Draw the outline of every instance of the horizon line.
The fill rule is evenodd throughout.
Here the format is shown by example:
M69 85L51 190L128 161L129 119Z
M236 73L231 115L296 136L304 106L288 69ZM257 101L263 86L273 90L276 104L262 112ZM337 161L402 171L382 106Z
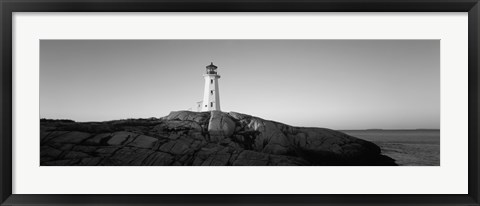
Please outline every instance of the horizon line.
M149 117L147 118L133 118L115 119L111 120L95 121L78 121L71 119L60 119L44 118L40 118L40 120L45 119L43 120L62 121L72 121L76 123L95 123L106 122L115 121L128 120L149 119L154 118L159 119L163 117ZM344 131L365 130L375 131L376 130L440 130L440 128L400 128L396 129L392 128L365 128L361 129L334 129L332 130ZM272 121L287 125L294 127L316 127L314 126L299 126L291 125L284 123L272 120L267 119L263 119L267 121ZM332 128L326 127L317 126L316 128L323 128L330 129ZM204 112L208 112L210 111L206 111Z

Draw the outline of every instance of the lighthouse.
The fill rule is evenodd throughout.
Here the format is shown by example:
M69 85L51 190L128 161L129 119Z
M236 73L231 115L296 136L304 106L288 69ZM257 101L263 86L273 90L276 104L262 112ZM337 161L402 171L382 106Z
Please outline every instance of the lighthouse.
M217 66L213 65L212 61L211 64L207 66L206 67L206 73L203 75L205 80L204 94L202 103L201 107L201 111L209 111L216 110L220 111L220 104L219 91L218 80L221 76L217 74Z

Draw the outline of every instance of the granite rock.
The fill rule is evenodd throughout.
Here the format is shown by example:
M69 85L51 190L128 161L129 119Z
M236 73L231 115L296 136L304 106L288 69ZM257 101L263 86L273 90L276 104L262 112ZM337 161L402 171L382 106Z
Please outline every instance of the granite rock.
M171 165L214 166L280 166L339 165L396 165L394 160L381 154L380 148L373 143L336 131L324 128L316 128L296 127L244 114L233 112L228 113L219 111L205 112L177 111L161 118L119 120L104 122L79 122L55 120L41 121L40 138L40 165L111 166Z

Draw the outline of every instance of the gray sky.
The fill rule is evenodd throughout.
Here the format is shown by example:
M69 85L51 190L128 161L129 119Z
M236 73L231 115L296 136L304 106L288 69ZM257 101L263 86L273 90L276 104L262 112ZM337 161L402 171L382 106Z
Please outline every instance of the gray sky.
M70 119L78 121L98 121L128 118L162 117L173 111L195 108L195 102L202 100L205 68L212 60L218 67L220 99L222 111L235 111L296 126L308 126L338 129L361 129L378 128L391 129L440 128L440 41L436 40L40 40L40 114L41 118Z

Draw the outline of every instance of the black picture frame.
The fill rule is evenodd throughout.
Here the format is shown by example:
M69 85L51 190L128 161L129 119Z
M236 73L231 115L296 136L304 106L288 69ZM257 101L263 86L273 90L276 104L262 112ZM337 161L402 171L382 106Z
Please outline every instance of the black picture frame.
M1 71L0 112L1 116L0 133L0 163L1 167L0 182L0 205L178 205L302 205L415 205L479 205L479 129L478 124L479 58L479 18L480 8L478 0L338 0L233 0L226 1L216 0L85 0L0 0L1 21L0 44L2 48L0 52ZM66 195L12 194L12 16L13 12L468 12L468 107L469 113L468 122L468 182L468 194L462 195L425 195L421 194L381 195L374 194L364 195L247 195L160 195L112 195L90 194Z

